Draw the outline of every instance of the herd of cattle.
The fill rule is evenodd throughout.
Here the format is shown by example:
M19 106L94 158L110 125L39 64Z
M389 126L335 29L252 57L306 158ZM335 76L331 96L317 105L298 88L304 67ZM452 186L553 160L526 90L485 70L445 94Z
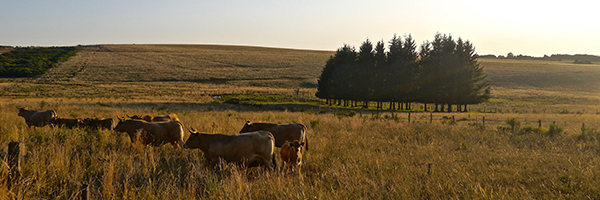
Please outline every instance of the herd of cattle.
M243 164L249 167L262 166L272 169L276 168L275 147L281 147L281 159L283 163L293 169L299 169L302 164L302 154L304 150L308 150L308 142L306 134L306 128L303 124L295 123L286 124L256 123L246 121L239 134L235 135L214 134L200 133L193 128L189 129L190 135L184 143L184 127L175 114L156 116L148 115L142 116L138 115L119 117L116 126L113 119L95 118L75 119L59 118L54 110L40 111L30 110L26 107L17 107L19 111L18 116L23 117L28 126L42 127L48 125L52 127L104 129L113 130L119 132L126 132L133 143L137 141L144 145L158 146L169 143L176 147L180 147L194 149L199 148L204 154L207 160L215 162L221 159L228 162Z

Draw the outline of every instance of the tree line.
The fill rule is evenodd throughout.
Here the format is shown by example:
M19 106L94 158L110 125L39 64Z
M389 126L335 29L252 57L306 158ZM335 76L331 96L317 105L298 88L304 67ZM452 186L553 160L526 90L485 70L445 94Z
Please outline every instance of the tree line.
M0 55L0 77L5 78L28 77L32 77L44 74L51 68L56 66L58 63L66 61L72 56L76 54L78 47L50 47L46 48L32 47L24 47L22 48L15 48L10 51Z
M410 34L403 39L395 35L389 42L388 49L382 40L374 44L368 39L362 43L358 50L351 46L345 45L337 50L335 54L328 59L318 81L318 88L316 96L322 99L326 99L329 105L336 104L346 106L359 106L368 107L370 102L377 102L377 108L383 108L383 102L390 102L390 109L402 109L414 102L424 104L425 111L427 111L427 104L435 104L434 111L445 111L444 106L447 105L447 112L451 110L453 105L459 105L458 110L466 111L467 105L481 103L488 100L491 96L489 83L478 61L474 46L468 41L463 41L460 37L456 40L450 35L437 33L433 41L426 41L418 47Z

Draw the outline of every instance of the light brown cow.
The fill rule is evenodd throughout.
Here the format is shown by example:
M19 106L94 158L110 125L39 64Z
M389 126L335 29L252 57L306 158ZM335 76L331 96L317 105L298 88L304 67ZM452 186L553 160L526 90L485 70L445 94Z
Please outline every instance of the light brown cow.
M183 139L184 135L183 130L183 125L178 121L154 122L148 122L140 120L126 119L118 117L119 121L113 130L120 132L127 132L132 142L134 143L138 140L145 145L159 146L166 143L171 143L174 147L184 145Z
M168 114L164 115L146 115L142 116L138 115L128 116L127 117L131 119L136 119L143 120L149 122L171 121L179 121L179 119L176 114Z
M50 121L50 122L52 126L69 128L70 129L81 127L83 126L83 119L71 118L67 118L53 117Z
M297 169L299 173L302 162L302 149L304 145L304 143L297 140L296 140L292 142L287 142L281 147L281 151L280 153L282 162L283 164L288 166L293 170Z
M20 107L22 108L17 107L19 110L18 116L20 116L24 118L26 122L26 124L30 127L34 126L38 127L42 127L52 123L49 121L53 118L57 116L56 112L54 110L40 111L28 110L28 108L26 107Z
M252 132L262 130L271 132L275 138L275 147L281 147L287 141L293 142L295 140L301 141L306 145L305 148L308 152L308 140L306 134L306 126L302 124L298 123L283 124L263 123L253 123L249 121L246 121L245 125L240 131L240 133Z
M239 164L244 164L249 167L260 166L265 166L272 170L277 167L274 154L274 138L271 133L264 131L260 131L237 135L210 134L200 133L193 129L189 130L191 134L185 143L187 147L192 149L199 148L204 154L208 161L215 162L222 158L224 161Z
M114 125L114 122L112 118L106 118L108 119L100 118L85 118L83 122L85 126L86 126L93 129L105 129L112 130Z

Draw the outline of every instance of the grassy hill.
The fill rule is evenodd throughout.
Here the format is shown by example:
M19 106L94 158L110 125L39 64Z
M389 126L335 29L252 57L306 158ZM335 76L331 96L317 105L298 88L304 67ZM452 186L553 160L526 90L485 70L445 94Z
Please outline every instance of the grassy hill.
M110 45L106 46L92 46L84 47L79 57L64 65L54 73L44 79L57 79L69 77L68 81L78 81L98 83L131 82L163 82L178 81L223 84L230 84L240 86L298 87L314 87L323 64L332 52L266 48L256 47L197 45Z
M101 45L99 46L84 46L78 54L41 77L32 79L2 79L0 85L3 96L24 97L129 97L140 98L161 96L167 99L171 96L180 99L189 94L193 95L221 93L234 93L252 90L263 91L275 91L285 88L306 88L310 90L316 88L317 79L326 60L333 52L234 46L197 45Z
M30 79L0 79L0 95L18 97L72 97L79 98L88 97L140 98L189 99L202 94L245 93L252 91L260 91L267 93L293 94L295 88L300 88L304 96L311 96L316 90L317 79L326 61L334 52L238 46L202 45L99 45L95 46L84 46L78 54L41 77ZM600 97L600 64L575 64L567 60L558 61L499 59L482 58L480 61L492 85L494 99L488 106L501 106L506 101L551 104L586 105L598 105ZM495 105L499 100L501 105Z

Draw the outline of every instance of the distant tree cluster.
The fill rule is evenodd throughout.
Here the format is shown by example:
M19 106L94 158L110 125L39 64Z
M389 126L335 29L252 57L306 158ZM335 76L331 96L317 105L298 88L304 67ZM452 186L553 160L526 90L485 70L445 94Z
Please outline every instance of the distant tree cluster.
M552 54L551 56L545 55L542 57L537 57L526 55L524 55L520 54L515 56L512 52L509 52L506 56L502 55L497 56L492 54L484 55L480 55L479 58L486 58L507 59L511 59L534 60L548 60L557 61L568 60L572 60L577 64L592 64L592 62L600 62L600 56L584 54L577 54L573 55L563 54Z
M16 48L0 55L0 77L6 78L9 77L31 77L41 75L51 68L56 66L58 63L63 62L75 54L78 49L77 47L58 47L40 48L26 47L24 48Z
M383 40L374 45L368 40L362 43L358 50L348 45L339 48L336 52L327 62L318 81L318 90L315 96L327 100L330 105L336 101L338 105L355 106L361 101L363 107L367 107L370 101L378 102L376 107L381 108L384 102L390 102L390 109L400 108L413 102L435 104L435 112L444 110L444 105L448 105L448 112L453 105L464 105L464 111L467 104L477 104L490 99L490 87L482 68L477 61L477 55L472 44L461 39L455 40L449 35L436 34L434 41L424 42L417 53L417 44L410 35L406 36L403 41L400 37L395 36L391 39L387 51ZM441 104L441 110L437 106Z

